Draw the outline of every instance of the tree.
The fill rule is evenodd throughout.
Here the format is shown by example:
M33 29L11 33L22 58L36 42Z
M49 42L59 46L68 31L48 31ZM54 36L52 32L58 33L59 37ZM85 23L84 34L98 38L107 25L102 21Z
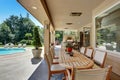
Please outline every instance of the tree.
M33 35L33 30L35 26L35 25L32 21L31 19L30 21L29 15L27 12L26 17L23 17L20 13L20 16L18 16L12 15L8 18L0 25L0 30L1 28L0 33L0 39L1 37L0 41L3 43L11 42L15 44L16 44L23 40L25 43L25 41L31 42L33 42L29 40L29 41L28 40L28 38L32 40L32 36L30 35ZM42 36L43 32L43 28L39 29L40 31L39 30L40 34L41 42L43 42L43 34ZM5 33L4 31L5 29ZM27 34L28 33L30 34Z
M58 39L60 43L61 42L63 38L63 31L55 31L55 38L57 41Z
M55 37L58 41L58 39L60 36L60 34L55 34Z
M30 44L32 43L30 42L32 38L32 34L30 33L26 33L25 36L27 39L27 43Z
M0 26L0 38L2 39L0 39L3 44L5 44L9 42L10 41L10 37L9 34L11 34L11 31L9 27L4 23L3 22Z
M44 41L44 34L43 36L44 32L44 28L40 28L39 30L41 42L42 44Z
M23 39L24 39L24 37L26 33L30 33L33 34L33 29L35 26L35 25L28 17L22 18L24 17L20 17L19 22L19 28L17 33L16 31L16 38L17 36L16 41L18 42ZM24 36L23 37L23 35L24 35Z
M8 27L9 25L10 31L11 29L12 34L14 34L16 29L20 26L18 26L19 21L19 17L17 16L11 15L11 16L3 22L6 23Z
M26 33L25 36L28 40L31 40L32 36L32 34L30 33Z
M29 14L26 15L26 17L22 17L21 13L20 16L20 17L12 15L3 22L4 23L8 24L7 25L7 27L8 25L11 31L11 35L10 36L12 37L12 41L16 43L19 42L25 38L26 37L24 37L26 33L30 33L33 34L33 29L35 25L29 18Z
M8 25L11 31L12 36L11 34L10 36L12 37L12 41L15 43L18 42L19 37L20 38L18 33L19 31L19 17L14 15L11 15L10 17L6 19L3 23L6 23L7 25L7 27Z

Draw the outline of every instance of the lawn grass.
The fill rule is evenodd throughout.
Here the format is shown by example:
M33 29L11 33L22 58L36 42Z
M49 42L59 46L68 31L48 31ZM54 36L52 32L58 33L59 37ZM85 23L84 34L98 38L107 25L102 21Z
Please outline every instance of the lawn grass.
M0 45L0 47L4 47L4 45Z

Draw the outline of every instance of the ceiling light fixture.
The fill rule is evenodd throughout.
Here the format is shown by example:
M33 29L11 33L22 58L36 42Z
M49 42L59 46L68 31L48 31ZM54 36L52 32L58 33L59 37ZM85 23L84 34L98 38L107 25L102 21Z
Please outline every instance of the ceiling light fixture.
M63 29L67 29L69 28L65 28Z
M82 13L80 12L72 12L71 11L70 16L81 16Z
M72 25L74 23L66 23L66 25Z
M34 6L31 6L33 7L31 8L36 10L38 8Z

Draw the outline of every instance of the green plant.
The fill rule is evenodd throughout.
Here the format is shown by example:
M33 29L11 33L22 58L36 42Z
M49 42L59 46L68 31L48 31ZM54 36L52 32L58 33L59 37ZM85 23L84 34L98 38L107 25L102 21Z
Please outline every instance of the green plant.
M19 42L20 43L25 44L26 42L26 40L24 39Z
M33 44L36 50L37 49L40 47L42 47L42 45L40 40L40 36L38 27L36 27L38 26L34 27L33 36Z

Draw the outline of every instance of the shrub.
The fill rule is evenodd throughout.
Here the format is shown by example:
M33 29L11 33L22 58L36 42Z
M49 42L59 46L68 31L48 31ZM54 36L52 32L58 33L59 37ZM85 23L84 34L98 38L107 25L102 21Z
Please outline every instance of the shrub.
M37 49L42 46L40 39L40 36L38 27L36 27L38 26L34 27L33 36L33 44L36 49Z
M23 44L24 44L28 41L24 39L19 42Z

